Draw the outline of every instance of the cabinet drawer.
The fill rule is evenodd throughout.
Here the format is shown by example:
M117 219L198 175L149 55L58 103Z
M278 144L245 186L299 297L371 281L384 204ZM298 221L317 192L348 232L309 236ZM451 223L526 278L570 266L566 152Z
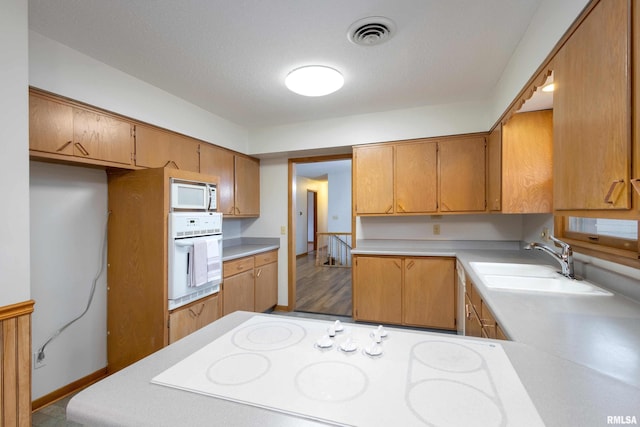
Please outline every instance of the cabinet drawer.
M247 257L229 261L223 262L223 277L226 278L245 271L250 270L254 268L254 257Z
M255 265L256 267L275 262L277 261L278 257L277 251L269 251L271 252L260 253L262 254L255 255Z

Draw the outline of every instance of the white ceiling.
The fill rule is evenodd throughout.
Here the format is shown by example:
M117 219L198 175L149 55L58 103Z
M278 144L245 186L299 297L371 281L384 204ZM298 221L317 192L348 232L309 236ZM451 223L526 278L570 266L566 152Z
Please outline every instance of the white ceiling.
M508 61L526 29L541 0L180 0L29 0L29 25L30 29L138 78L244 127L255 128L328 118L430 105L482 100L490 96ZM288 92L283 80L292 69L309 64L327 65L340 70L346 79L343 89L324 98L308 98ZM397 31L385 44L367 47L357 46L348 40L347 31L353 22L369 16L383 16L396 22Z

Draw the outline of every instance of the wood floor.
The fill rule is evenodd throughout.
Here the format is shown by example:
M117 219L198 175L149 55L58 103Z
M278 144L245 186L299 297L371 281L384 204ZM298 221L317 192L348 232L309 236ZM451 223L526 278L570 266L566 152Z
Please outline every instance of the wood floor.
M315 252L311 252L304 256L297 258L296 265L296 305L295 310L299 311L347 316L352 316L352 297L351 268L333 268L321 266L315 267Z

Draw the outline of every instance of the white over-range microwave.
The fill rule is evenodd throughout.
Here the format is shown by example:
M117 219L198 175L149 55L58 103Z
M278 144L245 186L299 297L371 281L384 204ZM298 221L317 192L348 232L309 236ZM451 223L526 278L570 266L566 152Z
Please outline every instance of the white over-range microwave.
M217 211L217 190L215 184L201 182L187 181L171 179L171 210L192 210Z

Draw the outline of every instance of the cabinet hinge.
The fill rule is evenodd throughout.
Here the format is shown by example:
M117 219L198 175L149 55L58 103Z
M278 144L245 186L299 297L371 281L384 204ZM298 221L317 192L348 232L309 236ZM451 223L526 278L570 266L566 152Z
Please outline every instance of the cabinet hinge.
M168 318L167 321L167 328L170 329L170 318Z
M135 138L136 136L136 126L134 125L135 126L131 126L131 137Z

